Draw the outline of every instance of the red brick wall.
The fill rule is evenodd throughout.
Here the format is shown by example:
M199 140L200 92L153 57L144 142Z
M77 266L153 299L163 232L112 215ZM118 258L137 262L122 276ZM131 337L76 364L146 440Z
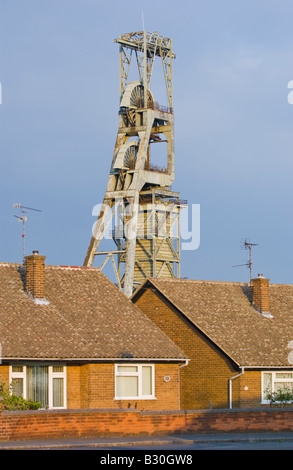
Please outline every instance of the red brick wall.
M85 437L98 437L146 435L164 435L198 433L238 432L293 432L293 409L282 409L252 410L215 410L160 412L142 412L134 410L123 410L111 411L105 410L67 411L40 411L6 412L0 413L0 441L47 439L55 439Z

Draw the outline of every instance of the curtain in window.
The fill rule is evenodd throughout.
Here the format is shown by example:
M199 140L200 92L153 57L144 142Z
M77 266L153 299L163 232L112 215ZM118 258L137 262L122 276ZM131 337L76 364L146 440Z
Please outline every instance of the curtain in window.
M27 399L42 403L43 407L48 407L48 366L27 366Z
M292 373L287 373L287 372L285 373L275 373L276 380L277 379L292 379Z
M150 398L153 394L153 366L135 365L136 366L128 365L123 366L117 366L116 385L116 397L125 397L129 398L134 397L143 398L145 397Z
M117 386L116 392L117 396L122 397L137 397L138 395L138 377L136 376L118 376L116 379L116 388Z
M292 383L282 382L275 382L274 385L274 391L277 392L281 390L287 390L291 392L292 392Z
M118 373L122 373L126 376L118 376L116 379L116 392L117 396L122 397L138 397L138 366L118 366L117 369ZM127 376L127 373L134 374Z
M268 394L272 393L272 374L270 373L264 373L263 376L263 382L264 397L265 399Z
M63 378L53 378L53 407L63 407L64 405L64 395L63 390L64 392L63 382Z
M148 366L143 366L142 369L142 395L144 396L148 396L152 395L152 367Z
M18 396L22 396L23 398L23 379L21 378L13 378L11 383L12 387L12 391L14 395Z

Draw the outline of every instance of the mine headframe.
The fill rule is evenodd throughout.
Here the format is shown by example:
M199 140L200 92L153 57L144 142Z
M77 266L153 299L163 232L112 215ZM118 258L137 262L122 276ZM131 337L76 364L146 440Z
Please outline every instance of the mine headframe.
M84 262L84 266L92 266L96 257L105 256L100 269L111 259L118 287L124 290L125 295L131 296L135 288L147 277L180 277L180 232L179 227L180 209L185 202L180 201L179 194L170 190L175 177L174 154L174 118L172 98L172 61L173 57L171 39L163 37L158 33L136 32L122 35L114 41L120 45L120 104L118 116L118 129L107 187ZM155 57L161 58L168 101L168 106L161 106L154 99L150 86ZM163 143L165 152L158 152L163 153L164 165L160 167L153 162L153 146ZM114 250L97 251L100 243L105 237L111 237L115 245ZM138 79L128 83L128 76L133 55L136 59Z

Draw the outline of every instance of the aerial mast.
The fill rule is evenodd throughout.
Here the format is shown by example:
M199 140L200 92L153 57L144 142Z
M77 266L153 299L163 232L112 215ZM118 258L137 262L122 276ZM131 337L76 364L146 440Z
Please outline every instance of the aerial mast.
M22 205L18 203L13 204L13 207L18 208L19 208L22 214L21 216L13 215L19 220L17 221L22 222L23 226L22 236L23 244L23 263L25 263L25 235L26 237L25 229L25 225L27 220L27 216L25 214L30 210L34 211L41 212L41 210L28 207Z
M257 246L257 244L251 242L247 239L242 240L241 249L247 250L248 248L249 252L249 260L247 263L238 265L234 265L233 267L247 266L249 268L250 274L250 284L252 284L252 248L253 246Z

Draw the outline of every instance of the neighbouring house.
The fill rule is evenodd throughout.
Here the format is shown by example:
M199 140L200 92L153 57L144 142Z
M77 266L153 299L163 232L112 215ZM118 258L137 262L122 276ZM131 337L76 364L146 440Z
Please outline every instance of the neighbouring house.
M73 409L96 408L100 409L131 408L150 410L178 410L180 401L180 371L188 362L188 357L97 268L61 266L45 266L45 256L34 252L25 259L25 266L0 262L0 382L5 381L11 383L14 393L35 401L41 401L45 408L62 408Z
M268 393L274 393L285 387L293 391L293 285L270 285L269 280L260 275L252 281L252 285L232 282L221 282L167 279L147 279L132 296L132 301L191 359L188 367L182 369L181 382L181 409L198 409L238 407L242 408L268 406Z

